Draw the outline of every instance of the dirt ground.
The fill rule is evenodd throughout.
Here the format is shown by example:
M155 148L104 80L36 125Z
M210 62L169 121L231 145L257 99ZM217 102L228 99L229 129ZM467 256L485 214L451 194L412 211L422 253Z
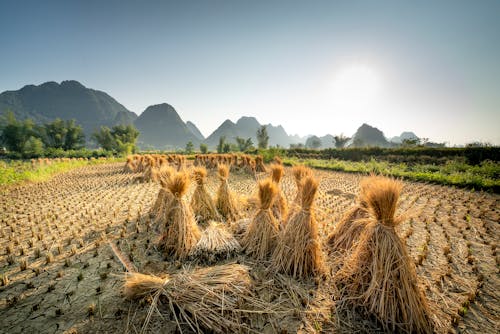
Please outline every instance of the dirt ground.
M0 333L137 333L142 331L153 333L177 333L178 329L173 315L165 308L154 314L147 328L142 328L149 309L148 301L138 302L125 301L120 293L125 270L110 247L111 242L143 273L173 273L187 265L194 267L206 264L194 262L165 261L154 243L158 235L148 213L161 187L157 183L137 183L138 174L123 173L123 163L84 167L55 177L48 182L22 185L0 190ZM499 239L500 196L496 195L422 183L404 182L405 186L401 200L401 211L413 214L397 229L416 264L419 282L432 306L438 332L473 333L498 333L500 325L500 288L499 273L500 255L496 254ZM324 277L309 281L297 281L286 276L269 272L267 263L257 263L241 254L220 263L242 263L250 266L256 296L280 306L270 312L264 312L248 319L247 324L255 333L376 332L381 331L375 322L351 310L341 309L335 303L335 288L331 281L334 260L325 247L323 254L330 269ZM354 203L361 175L322 171L314 171L321 183L316 202L316 211L321 237L325 238L342 216ZM232 172L229 182L231 190L241 197L256 193L255 179L247 174ZM290 172L287 168L281 187L289 201L293 200L296 189ZM210 172L207 187L213 196L219 184L214 172ZM183 332L190 333L189 327L181 326ZM241 214L250 218L253 212L249 211ZM192 184L186 200L194 190ZM261 172L259 180L267 176Z

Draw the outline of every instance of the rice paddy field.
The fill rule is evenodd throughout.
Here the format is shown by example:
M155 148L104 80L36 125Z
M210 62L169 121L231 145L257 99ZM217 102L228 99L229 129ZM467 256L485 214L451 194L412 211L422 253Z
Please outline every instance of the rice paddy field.
M248 274L241 287L236 276L234 287L247 296L241 300L226 299L229 306L218 305L227 315L225 321L233 321L232 332L257 333L282 333L383 332L384 328L374 319L356 308L339 302L339 288L333 278L344 258L326 245L326 239L347 211L355 204L362 175L320 170L312 170L319 185L312 209L316 215L324 272L309 278L296 278L273 270L267 259L258 260L238 250L228 256L208 258L187 257L181 260L164 256L158 246L159 228L150 214L161 187L159 182L141 182L142 173L125 172L123 162L84 166L56 176L45 182L14 185L4 188L0 193L0 333L167 333L216 332L225 326L208 328L184 321L196 311L200 319L204 313L203 305L209 305L211 290L193 297L195 301L185 301L190 291L197 291L195 270L212 270L214 266L230 264ZM498 333L500 329L500 256L497 251L500 233L500 195L429 184L404 181L398 212L408 214L395 230L403 242L416 269L419 287L428 301L435 333ZM185 309L151 294L137 300L124 299L123 288L126 269L155 276L175 283L165 287L172 299L184 300ZM239 203L257 195L257 181L266 178L269 172L258 172L254 175L245 172L231 171L228 181L229 188ZM280 186L286 200L291 203L296 196L297 188L290 168L286 166ZM220 182L216 170L208 170L206 190L215 198ZM239 218L252 220L257 210L247 205L239 210ZM195 186L193 181L184 196L186 203L190 202Z

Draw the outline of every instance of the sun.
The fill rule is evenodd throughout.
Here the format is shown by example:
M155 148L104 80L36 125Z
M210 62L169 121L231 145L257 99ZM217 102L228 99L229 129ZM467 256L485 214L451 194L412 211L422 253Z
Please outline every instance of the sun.
M333 80L331 93L336 106L346 111L353 111L359 109L363 109L375 103L380 96L381 84L379 74L372 68L366 65L357 64L343 68L336 72Z

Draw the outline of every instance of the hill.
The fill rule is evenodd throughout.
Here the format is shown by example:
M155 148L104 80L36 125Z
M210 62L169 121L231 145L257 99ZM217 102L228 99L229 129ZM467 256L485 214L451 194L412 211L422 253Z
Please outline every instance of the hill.
M353 137L352 141L352 145L359 147L364 146L375 146L386 147L390 146L382 131L365 123L356 131Z
M142 148L147 148L149 147L157 149L170 149L185 148L187 142L191 141L195 146L199 145L200 141L197 137L182 120L174 108L166 103L149 106L136 120L134 124L141 134L138 139L138 145Z
M18 119L32 118L36 123L48 122L57 118L66 119L73 119L81 126L88 137L93 131L101 126L111 126L119 124L130 124L137 118L136 114L128 110L113 98L104 92L87 88L77 81L63 81L59 84L55 82L47 82L40 85L28 85L16 91L6 91L0 94L0 115L10 109Z
M257 145L256 131L262 126L255 117L251 117L243 116L235 123L228 119L223 122L211 135L206 138L205 143L212 149L217 146L220 137L225 136L227 142L235 143L237 136L244 138L252 138L253 143ZM290 137L281 125L275 126L268 124L266 125L269 138L269 146L279 146L288 148L291 143L297 143L295 137Z

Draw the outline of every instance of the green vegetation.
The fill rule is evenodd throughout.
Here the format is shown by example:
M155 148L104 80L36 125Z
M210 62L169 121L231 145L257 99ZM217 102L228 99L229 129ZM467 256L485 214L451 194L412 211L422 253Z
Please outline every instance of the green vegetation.
M45 149L51 149L74 150L81 149L85 143L85 138L82 128L76 125L74 120L70 120L64 121L58 118L52 122L41 125L36 125L30 118L23 121L17 120L12 112L10 112L0 119L1 129L0 141L9 151L18 153L25 157L35 157L43 155Z
M258 147L260 149L265 149L268 147L269 137L267 130L267 126L263 125L257 130L256 137L257 135Z
M95 139L102 149L115 152L122 154L130 154L136 151L136 143L139 133L133 125L118 125L111 128L104 126L101 127L100 130L93 133L92 138Z
M479 190L486 190L500 193L500 163L485 160L478 165L472 165L456 160L451 160L442 165L418 164L394 163L372 159L366 162L347 161L335 159L324 160L312 159L284 158L283 160L285 164L290 165L303 164L311 167L329 170L348 172L364 173L368 174L373 173L403 178L411 180L463 187Z
M0 161L0 185L3 186L9 185L25 181L32 182L41 182L49 179L56 174L68 171L82 166L119 161L124 160L117 158L109 158L104 160L96 159L88 160L84 159L80 160L72 160L60 161L52 160L49 165L45 163L39 164L37 163L33 164L28 161L15 160L7 161Z

